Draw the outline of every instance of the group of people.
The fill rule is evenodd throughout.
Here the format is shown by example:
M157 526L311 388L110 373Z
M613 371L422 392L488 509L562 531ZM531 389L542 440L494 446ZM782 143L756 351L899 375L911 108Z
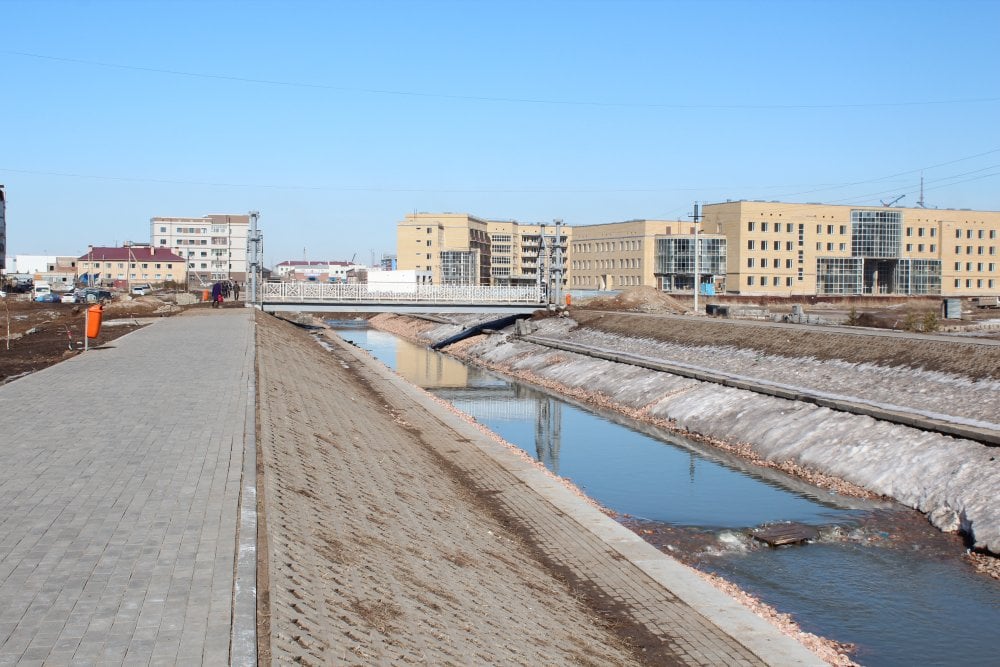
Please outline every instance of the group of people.
M238 282L231 280L214 282L211 289L211 300L213 308L221 307L225 299L231 298L238 301L240 289Z

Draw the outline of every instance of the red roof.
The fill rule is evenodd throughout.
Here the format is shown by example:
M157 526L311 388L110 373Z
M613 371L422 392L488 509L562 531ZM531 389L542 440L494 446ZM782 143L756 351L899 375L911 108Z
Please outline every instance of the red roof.
M126 246L122 247L94 247L84 255L78 257L77 261L116 261L139 262L186 262L184 258L174 253L168 248L145 246Z

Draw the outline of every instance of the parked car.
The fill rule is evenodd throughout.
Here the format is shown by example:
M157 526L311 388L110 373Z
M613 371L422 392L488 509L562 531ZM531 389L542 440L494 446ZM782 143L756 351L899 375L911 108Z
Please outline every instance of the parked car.
M70 292L63 294L60 298L62 303L76 303L77 297L74 292Z
M142 285L136 285L131 288L131 294L138 296L144 296L149 294L153 291L151 286L147 284Z
M60 296L54 293L50 292L48 293L40 294L33 299L37 302L48 303L58 303L61 301Z
M97 302L110 301L112 298L112 294L109 290L97 288L84 288L79 294L78 298L82 298L83 301L88 302Z

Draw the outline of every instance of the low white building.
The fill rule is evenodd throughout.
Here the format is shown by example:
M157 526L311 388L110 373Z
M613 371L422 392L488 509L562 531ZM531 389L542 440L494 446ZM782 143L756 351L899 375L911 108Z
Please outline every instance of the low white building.
M370 270L367 275L369 291L376 291L401 294L410 294L415 293L418 285L432 285L432 272L424 270L420 271L409 269L407 270L379 271Z

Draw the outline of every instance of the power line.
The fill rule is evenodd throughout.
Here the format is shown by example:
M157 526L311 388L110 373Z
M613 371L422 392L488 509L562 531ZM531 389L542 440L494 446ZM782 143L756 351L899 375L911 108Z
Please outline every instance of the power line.
M837 109L888 108L975 104L1000 102L1000 97L967 98L936 100L912 100L908 101L823 104L690 104L635 102L631 101L615 102L588 100L567 100L536 98L470 95L450 93L435 93L422 91L340 86L329 84L249 77L140 66L64 57L10 50L0 50L4 54L49 61L176 76L261 85L324 90L354 93L498 103L617 108L636 108L690 110L814 110Z

